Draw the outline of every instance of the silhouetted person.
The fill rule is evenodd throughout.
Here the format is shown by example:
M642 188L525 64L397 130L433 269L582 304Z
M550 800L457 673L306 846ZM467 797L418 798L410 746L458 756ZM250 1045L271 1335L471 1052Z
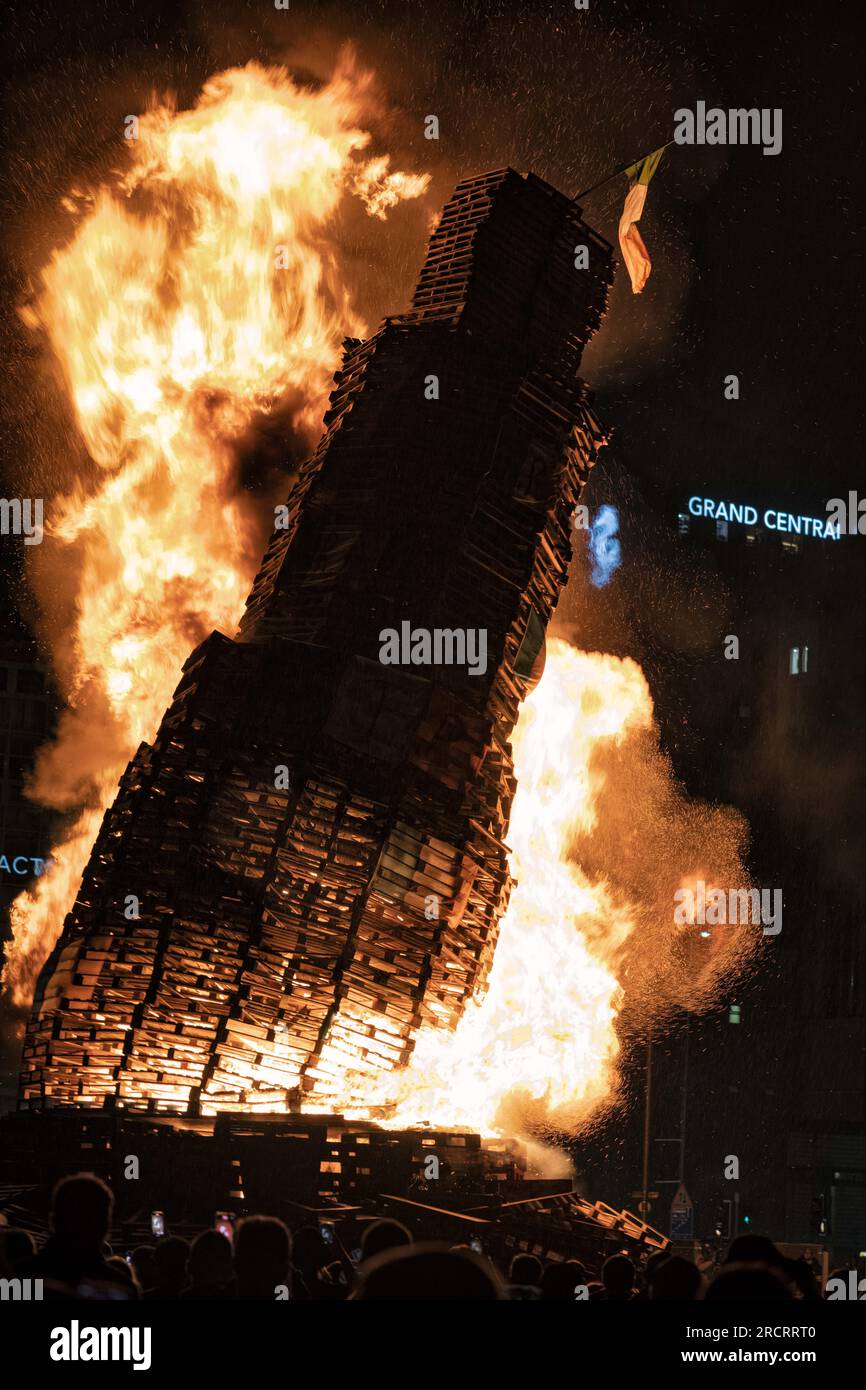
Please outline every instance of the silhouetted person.
M31 1260L22 1262L21 1275L43 1279L43 1295L45 1299L136 1299L140 1294L124 1261L123 1269L110 1265L103 1255L103 1248L111 1223L113 1211L113 1195L108 1185L91 1173L81 1173L63 1179L53 1188L50 1220L51 1234L41 1251Z
M769 1237L757 1234L738 1235L729 1248L722 1266L723 1270L732 1264L768 1267L777 1274L793 1296L796 1287L795 1283L794 1262L785 1257Z
M726 1262L707 1290L706 1301L791 1301L791 1295L783 1279L775 1268L755 1262L730 1264Z
M112 1254L107 1258L106 1262L109 1267L113 1269L122 1277L128 1277L131 1281L136 1291L136 1296L141 1297L142 1291L138 1280L134 1270L124 1257Z
M822 1299L830 1301L828 1290L834 1290L839 1286L832 1281L841 1280L844 1288L848 1290L849 1272L846 1267L840 1267L833 1270L829 1273L827 1282L821 1295Z
M805 1301L813 1302L821 1300L816 1278L811 1262L804 1257L788 1260L787 1265L788 1281L793 1284L796 1296Z
M574 1301L576 1288L587 1283L585 1268L577 1261L548 1263L541 1276L540 1283L541 1298L545 1301Z
M31 1261L35 1257L36 1249L32 1235L24 1229L9 1226L0 1228L0 1277L16 1277L19 1273L19 1267Z
M528 1253L522 1252L517 1254L512 1258L509 1268L509 1282L513 1285L540 1287L542 1273L542 1263L537 1257Z
M190 1249L189 1242L177 1236L166 1236L158 1241L154 1251L154 1257L157 1269L157 1279L155 1285L145 1292L145 1299L150 1300L177 1300L186 1282L186 1266Z
M626 1255L618 1254L608 1258L602 1268L602 1282L604 1292L597 1297L604 1301L628 1301L632 1298L635 1270L633 1262Z
M241 1220L237 1228L234 1261L238 1298L274 1301L278 1296L277 1289L287 1285L291 1291L292 1240L286 1225L276 1217L250 1216Z
M136 1248L131 1254L131 1267L142 1290L147 1291L154 1287L158 1280L159 1274L155 1256L155 1248L151 1245L143 1245Z
M745 1234L735 1238L729 1248L723 1262L725 1266L732 1264L758 1263L772 1266L783 1271L786 1262L784 1257L769 1237L758 1234Z
M357 1287L350 1295L350 1299L365 1301L494 1301L505 1297L505 1291L490 1262L473 1251L456 1251L441 1243L428 1242L389 1250L373 1257L360 1268Z
M236 1292L234 1282L233 1254L231 1243L223 1233L214 1229L209 1229L198 1235L192 1242L186 1267L188 1284L180 1294L181 1300L222 1299L233 1298Z
M513 1257L509 1269L509 1281L506 1292L507 1298L512 1301L536 1301L541 1299L540 1285L542 1274L542 1263L537 1257L522 1251Z
M292 1295L295 1300L319 1299L323 1296L320 1286L319 1274L333 1259L332 1249L325 1241L319 1226L310 1224L301 1227L292 1234Z
M647 1260L643 1270L643 1280L647 1290L652 1283L655 1273L671 1256L670 1250L655 1251Z
M411 1231L402 1223L392 1218L382 1218L367 1225L361 1236L361 1264L374 1256L391 1249L396 1249L412 1244L413 1239Z
M664 1301L679 1300L694 1301L700 1297L703 1285L702 1275L693 1262L680 1256L672 1255L654 1268L649 1283L649 1298L653 1301Z

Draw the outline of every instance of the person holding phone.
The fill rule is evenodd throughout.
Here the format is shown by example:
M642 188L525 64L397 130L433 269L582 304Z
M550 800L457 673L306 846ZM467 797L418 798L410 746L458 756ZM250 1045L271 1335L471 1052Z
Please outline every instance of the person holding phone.
M234 1273L232 1245L226 1234L217 1228L201 1232L193 1241L186 1266L189 1284L180 1294L181 1301L196 1300L222 1300L235 1298L237 1294Z
M51 1234L40 1252L21 1265L17 1271L20 1276L43 1279L44 1299L135 1300L139 1297L138 1285L124 1260L112 1265L106 1258L107 1238L113 1219L113 1194L107 1184L93 1174L81 1173L63 1179L54 1187L50 1218Z

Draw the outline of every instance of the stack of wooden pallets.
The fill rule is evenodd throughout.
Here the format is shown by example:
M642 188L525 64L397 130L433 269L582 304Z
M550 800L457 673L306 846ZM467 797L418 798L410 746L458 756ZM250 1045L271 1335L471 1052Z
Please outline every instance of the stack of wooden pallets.
M578 372L581 351L602 315L611 274L610 248L581 222L580 210L543 181L504 170L462 182L443 211L408 314L387 321L369 341L347 340L319 447L302 468L288 500L288 525L274 530L236 640L215 633L193 653L152 746L141 746L106 817L64 931L41 979L24 1050L21 1102L199 1113L363 1106L370 1078L407 1063L421 1025L453 1029L486 982L510 885L505 835L515 786L509 741L530 670L539 670L543 634L567 574L573 508L604 439ZM384 664L383 633L414 631L484 634L486 661L468 665ZM575 269L575 246L588 246L589 269Z

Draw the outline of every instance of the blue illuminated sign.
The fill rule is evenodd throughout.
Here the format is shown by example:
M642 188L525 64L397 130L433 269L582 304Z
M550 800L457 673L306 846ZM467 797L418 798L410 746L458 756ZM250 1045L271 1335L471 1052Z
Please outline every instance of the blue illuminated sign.
M767 529L788 534L812 536L824 539L840 539L840 526L824 519L805 516L798 516L768 507L763 513L761 524ZM750 527L758 523L758 513L755 507L747 504L739 504L694 496L689 500L688 507L691 516L711 518L717 521L736 522Z
M0 854L0 871L14 874L18 876L40 876L46 866L50 867L52 860L37 857L17 856L12 859L11 864L7 856Z

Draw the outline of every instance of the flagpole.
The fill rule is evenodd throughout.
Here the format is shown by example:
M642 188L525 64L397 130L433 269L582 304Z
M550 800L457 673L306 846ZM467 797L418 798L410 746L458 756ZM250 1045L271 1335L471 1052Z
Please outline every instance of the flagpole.
M654 149L643 156L630 160L600 181L575 196L572 201L577 202L585 198L592 193L653 153ZM672 138L662 146L655 149L664 149L676 142Z

